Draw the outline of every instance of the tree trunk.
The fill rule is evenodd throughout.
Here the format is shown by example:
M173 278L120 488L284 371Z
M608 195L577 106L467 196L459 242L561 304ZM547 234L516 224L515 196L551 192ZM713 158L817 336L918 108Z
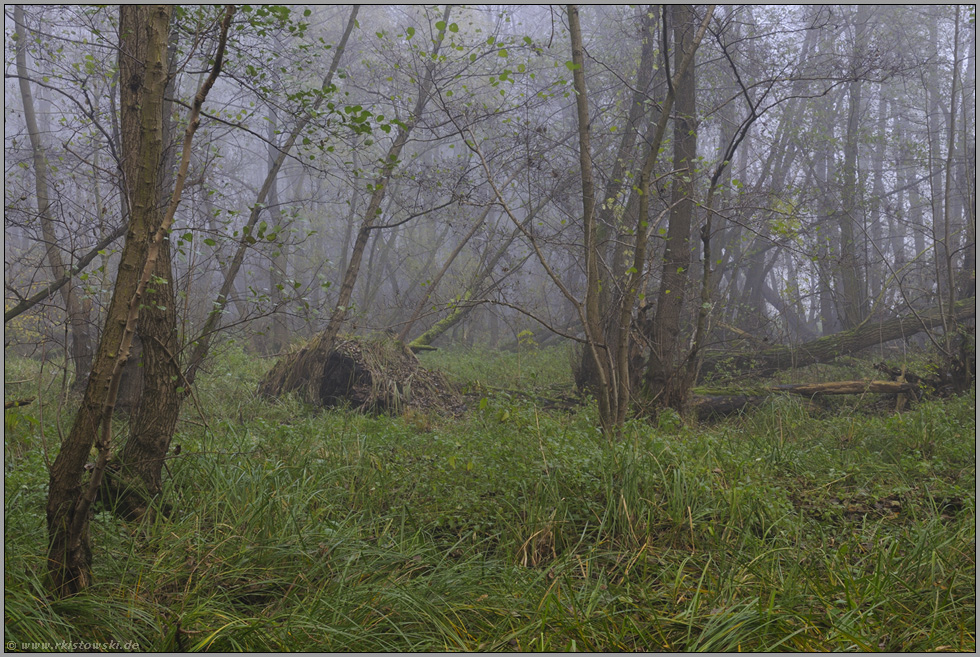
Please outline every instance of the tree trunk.
M841 239L840 264L841 270L841 316L845 331L854 328L867 316L867 293L862 260L859 256L855 228L864 226L864 216L857 179L858 139L862 106L862 79L856 73L857 69L864 64L870 7L862 4L857 10L855 46L852 56L852 67L855 77L848 85L848 117L842 177L843 177L842 206L838 216Z
M828 199L833 198L831 186L832 180L831 163L834 157L833 152L834 127L830 120L835 115L833 99L825 98L818 101L817 105L824 120L824 125L826 137L815 155L815 176L821 189L820 216L814 228L814 233L818 241L817 274L819 317L821 332L824 336L834 334L841 328L837 307L834 301L834 292L833 271L830 267L832 248L837 239L837 226L831 221L834 211Z
M163 98L167 75L166 61L167 33L171 10L169 6L145 6L125 5L120 8L120 90L123 109L123 159L131 165L125 171L131 211L129 228L104 329L81 405L72 427L51 468L47 506L48 550L48 570L52 589L59 596L70 595L91 584L91 551L89 533L89 504L84 504L82 480L84 467L102 424L111 421L104 413L119 347L122 343L130 302L136 294L148 246L149 226L158 204L158 173L161 161L163 121Z
M591 148L591 133L584 65L584 49L580 28L578 7L570 4L567 9L573 66L573 82L575 90L578 125L579 147L579 164L582 186L584 253L586 278L585 321L584 328L588 344L587 349L598 378L597 397L600 421L604 434L610 437L616 428L615 417L618 406L615 396L618 391L608 345L605 339L599 301L600 289L602 285L599 275L599 262L600 258L595 208L596 204Z
M147 289L145 301L138 318L137 333L140 349L140 367L133 368L141 380L137 401L132 411L129 435L123 447L110 467L103 491L107 508L125 518L138 520L151 511L151 503L163 493L162 473L164 461L175 429L183 397L179 392L183 385L177 355L179 351L177 323L175 282L169 239L161 241L152 271L153 284ZM145 209L148 234L153 236L160 228L165 216L160 201L167 198L174 185L174 167L176 162L175 126L171 113L172 102L165 101L163 111L162 141L163 153L157 173L157 201L152 207ZM176 32L172 32L168 52L168 81L164 97L173 97L176 68ZM130 157L123 161L124 176L128 181L140 173ZM122 102L123 123L133 119L126 114L138 111L138 107Z
M686 350L680 336L683 307L689 283L688 270L691 264L691 248L690 240L695 203L694 199L697 149L696 82L694 64L680 72L680 64L684 56L694 51L695 19L691 6L674 4L671 8L675 43L674 60L680 76L675 86L674 170L685 172L674 176L671 194L671 207L656 312L650 334L651 351L645 375L646 394L658 405L681 409L685 406L690 385L682 357Z
M786 384L773 386L768 389L774 392L780 392L805 396L853 394L875 393L882 394L915 393L916 386L910 383L893 381L871 381L855 380L800 384Z
M269 318L269 328L266 335L266 353L280 353L288 344L288 329L282 307L286 301L285 287L287 262L285 239L281 238L278 242L268 246L274 252L270 254L269 273L269 295L274 307ZM279 193L279 167L275 167L278 150L275 145L277 129L277 120L274 110L270 107L267 136L269 140L268 153L269 171L278 171L272 178L272 183L269 190L267 207L270 221L270 229L278 235L284 235L285 230Z
M611 282L625 280L628 238L624 229L635 223L630 221L637 210L638 201L636 193L625 194L626 199L621 198L627 189L628 171L636 159L636 145L641 129L640 124L644 117L645 102L655 68L656 14L638 6L637 13L643 30L641 54L628 112L616 156L609 173L601 203L596 211L596 247L605 259L611 260L613 267L604 266L600 271L598 303L605 345L613 362L617 360L618 333L616 325L623 300L618 286ZM599 371L590 350L582 351L581 361L576 376L576 386L598 395ZM650 116L648 133L654 133L656 121Z
M26 54L28 42L23 7L17 4L14 8L15 27L17 36L16 49L16 67L23 104L25 120L32 149L39 222L45 244L45 256L55 280L66 277L67 267L61 257L60 243L51 214L51 202L48 183L48 166L42 138L42 132L37 120L26 62ZM86 305L82 302L69 277L65 284L59 288L66 310L71 336L70 353L75 372L75 385L80 386L84 382L92 366L94 338Z
M103 478L111 450L112 415L123 369L135 336L139 315L147 299L148 286L178 206L191 155L192 138L199 124L202 106L221 69L228 30L236 8L227 4L211 74L196 94L185 133L181 165L167 210L158 230L151 236L146 228L158 212L159 180L163 135L163 111L167 74L167 30L172 8L164 5L146 6L123 5L120 9L120 92L124 107L123 162L132 162L134 176L126 181L130 212L130 228L123 251L103 334L79 411L51 469L47 510L49 584L58 597L75 593L91 584L90 514ZM83 468L94 443L99 451L87 485L82 485Z

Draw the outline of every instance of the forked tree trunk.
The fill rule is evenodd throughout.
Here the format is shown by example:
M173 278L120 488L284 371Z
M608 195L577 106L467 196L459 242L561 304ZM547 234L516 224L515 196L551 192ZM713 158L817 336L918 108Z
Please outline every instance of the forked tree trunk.
M129 108L123 112L123 160L134 160L133 179L126 181L129 194L130 223L103 335L79 411L51 469L47 510L49 584L56 596L64 596L80 591L92 582L92 557L89 535L90 514L108 462L111 446L111 421L122 372L134 339L141 309L145 304L149 284L178 206L189 163L191 146L203 104L221 69L227 34L235 9L233 5L226 6L212 72L196 94L184 138L181 166L167 210L156 232L151 234L148 227L158 214L159 182L163 136L163 105L167 79L166 52L171 7L123 5L120 9L120 45L119 52L121 101ZM93 443L99 450L88 481L83 486L82 477Z
M167 6L121 6L120 11L120 89L123 107L123 152L133 165L126 173L131 212L129 228L104 329L81 405L71 429L51 467L47 507L48 549L48 569L52 590L59 596L71 594L90 586L92 557L89 534L90 499L87 504L83 495L82 474L103 423L112 421L105 414L109 391L125 330L130 303L136 294L148 247L149 227L158 204L157 173L161 164L163 98L167 75L166 59L167 37L171 8Z
M655 69L656 17L644 7L638 7L637 11L642 27L643 41L628 113L616 155L609 173L601 203L596 211L596 247L606 261L612 251L612 267L605 265L600 268L598 312L602 319L604 342L610 351L609 357L614 361L618 360L618 322L624 296L613 281L620 282L626 278L627 244L629 237L625 234L628 223L635 215L638 203L636 192L627 194L628 200L624 209L621 197L627 190L628 173L636 158L636 144L641 132L640 125L644 118L648 93ZM584 349L576 376L577 387L596 393L599 380L598 367L589 349ZM651 116L648 121L651 135L655 130L655 120Z
M169 240L163 240L159 247L159 254L153 264L152 277L153 283L147 291L145 303L140 312L137 329L141 351L138 371L141 381L137 400L132 410L129 436L110 469L103 490L107 507L124 518L139 519L151 511L153 503L163 492L163 464L173 436L182 401L179 390L183 385L177 356L179 349L173 268ZM165 102L163 113L163 152L158 173L158 200L166 199L174 184L173 168L175 164L174 124L170 111L171 102ZM164 219L164 209L158 203L148 211L147 226L151 235L155 234ZM172 37L168 53L168 84L164 94L173 97L176 43ZM131 157L123 162L124 176L128 180L139 174ZM138 107L123 102L122 107L124 126L127 121L127 113L138 111Z

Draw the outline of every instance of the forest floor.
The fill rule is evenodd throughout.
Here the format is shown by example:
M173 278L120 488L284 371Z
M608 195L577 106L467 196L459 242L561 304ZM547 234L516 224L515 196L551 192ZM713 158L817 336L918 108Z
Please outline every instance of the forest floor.
M175 440L182 452L167 462L167 493L174 517L133 526L102 509L92 521L96 584L82 595L51 601L43 588L47 465L70 421L70 409L57 404L58 374L26 360L6 359L5 375L7 395L47 400L5 411L5 645L12 650L127 647L147 651L470 651L526 650L653 651L974 651L976 647L976 390L960 397L917 403L898 415L865 397L841 396L817 406L799 398L779 397L721 422L696 426L664 413L656 423L630 420L623 440L610 444L598 433L594 404L559 411L539 398L560 396L572 387L568 350L529 348L513 353L453 349L423 355L427 365L445 370L465 391L469 409L461 416L413 411L394 416L312 409L289 399L270 401L256 397L257 381L273 363L230 350L220 355L196 391L204 414L188 401ZM866 372L813 369L794 373L795 381L871 378ZM124 417L114 435L125 436Z

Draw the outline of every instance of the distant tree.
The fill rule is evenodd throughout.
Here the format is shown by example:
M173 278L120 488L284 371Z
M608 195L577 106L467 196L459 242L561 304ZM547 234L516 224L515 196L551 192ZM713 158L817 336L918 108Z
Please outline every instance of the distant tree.
M14 9L16 60L16 68L32 155L38 218L43 236L45 254L52 276L56 281L64 277L70 269L62 256L63 238L59 233L51 213L52 204L49 179L49 169L42 131L36 115L27 64L28 37L24 10L21 5L16 5ZM84 383L92 364L95 337L93 333L89 316L92 304L83 300L81 290L69 277L59 289L65 307L71 332L71 357L74 367L76 385Z

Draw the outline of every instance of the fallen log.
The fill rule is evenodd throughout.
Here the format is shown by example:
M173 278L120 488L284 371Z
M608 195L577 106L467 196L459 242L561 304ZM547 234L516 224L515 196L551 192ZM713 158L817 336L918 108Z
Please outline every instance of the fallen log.
M35 399L34 397L19 400L5 401L5 410L31 404Z
M918 386L912 383L902 381L857 380L816 383L796 384L785 384L726 392L722 389L716 389L695 397L694 410L698 419L705 420L714 417L724 417L740 411L748 407L758 406L767 399L769 395L781 393L810 397L825 395L858 394L870 393L907 395L913 399L917 397Z
M698 420L720 419L741 411L746 408L758 406L768 398L764 395L756 395L739 394L735 395L696 396L694 402L693 409Z
M806 396L872 393L891 394L913 394L917 387L909 382L886 381L867 381L857 380L804 384L786 384L769 387L772 392L781 392Z
M873 323L869 321L854 329L827 336L796 346L779 345L754 353L725 354L715 353L707 355L701 369L701 375L714 372L749 372L761 376L767 376L782 370L814 364L830 362L839 357L895 340L906 338L943 324L945 318L939 308L932 308L896 318ZM976 316L976 298L972 297L958 302L946 314L946 320L962 321Z

